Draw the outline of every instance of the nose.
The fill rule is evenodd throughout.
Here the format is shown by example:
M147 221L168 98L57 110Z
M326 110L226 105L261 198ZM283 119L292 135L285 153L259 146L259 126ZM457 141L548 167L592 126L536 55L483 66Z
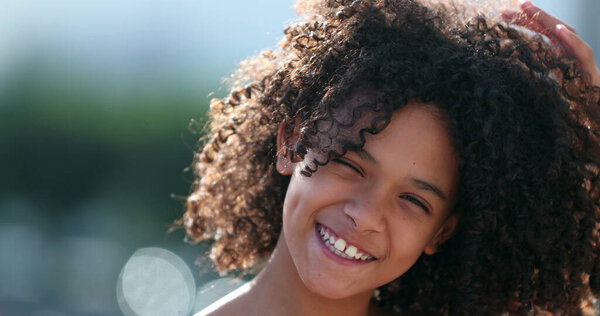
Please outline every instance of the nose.
M370 232L380 232L384 230L385 226L385 213L386 205L384 197L373 191L368 191L354 196L354 198L350 199L344 206L344 213L351 221L357 231Z

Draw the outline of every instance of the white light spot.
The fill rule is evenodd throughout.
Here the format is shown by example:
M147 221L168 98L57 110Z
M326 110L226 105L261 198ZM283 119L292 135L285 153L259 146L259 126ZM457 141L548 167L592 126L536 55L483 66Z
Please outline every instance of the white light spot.
M158 248L144 248L136 251L127 262L120 273L117 288L117 299L122 312L127 316L180 315L189 315L194 305L195 297L195 282L192 274L185 262L176 255L166 250Z

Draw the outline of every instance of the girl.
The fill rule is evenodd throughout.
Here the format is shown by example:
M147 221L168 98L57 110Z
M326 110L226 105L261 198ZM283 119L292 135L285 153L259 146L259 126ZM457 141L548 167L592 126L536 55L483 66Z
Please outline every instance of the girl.
M203 315L348 315L419 314L464 315L536 314L579 315L593 312L594 293L600 289L597 226L600 207L599 110L600 78L590 50L569 27L525 1L520 12L506 11L502 14L512 25L471 13L468 7L401 0L303 0L296 7L305 20L286 28L280 51L266 51L242 64L228 98L211 100L211 123L202 149L195 157L194 168L197 175L183 220L188 236L196 241L213 240L211 257L220 271L261 271L253 280L199 313ZM523 32L523 27L547 36Z

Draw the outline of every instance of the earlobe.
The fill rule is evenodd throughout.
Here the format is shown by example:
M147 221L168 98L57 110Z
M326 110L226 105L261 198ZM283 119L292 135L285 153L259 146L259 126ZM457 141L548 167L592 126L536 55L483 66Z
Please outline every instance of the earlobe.
M295 164L292 160L292 154L288 148L289 137L286 137L285 133L285 122L281 122L279 126L277 137L277 145L276 164L276 168L279 173L283 175L291 175L293 172Z
M456 229L458 222L458 215L452 215L448 217L442 226L428 244L424 248L423 252L428 255L432 255L437 252L437 248L451 237L454 233Z

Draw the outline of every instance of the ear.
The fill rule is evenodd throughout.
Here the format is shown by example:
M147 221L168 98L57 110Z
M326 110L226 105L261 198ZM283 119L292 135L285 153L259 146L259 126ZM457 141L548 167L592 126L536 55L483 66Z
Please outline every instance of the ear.
M428 255L432 255L436 253L438 246L442 244L450 238L454 233L456 229L458 222L458 215L454 214L447 218L439 229L436 234L424 248L423 252Z
M291 175L294 170L295 164L293 161L292 152L288 149L291 147L292 143L296 141L297 137L296 132L294 127L294 134L290 136L286 132L286 123L282 122L279 126L277 137L277 145L276 164L276 168L279 173L283 175Z

